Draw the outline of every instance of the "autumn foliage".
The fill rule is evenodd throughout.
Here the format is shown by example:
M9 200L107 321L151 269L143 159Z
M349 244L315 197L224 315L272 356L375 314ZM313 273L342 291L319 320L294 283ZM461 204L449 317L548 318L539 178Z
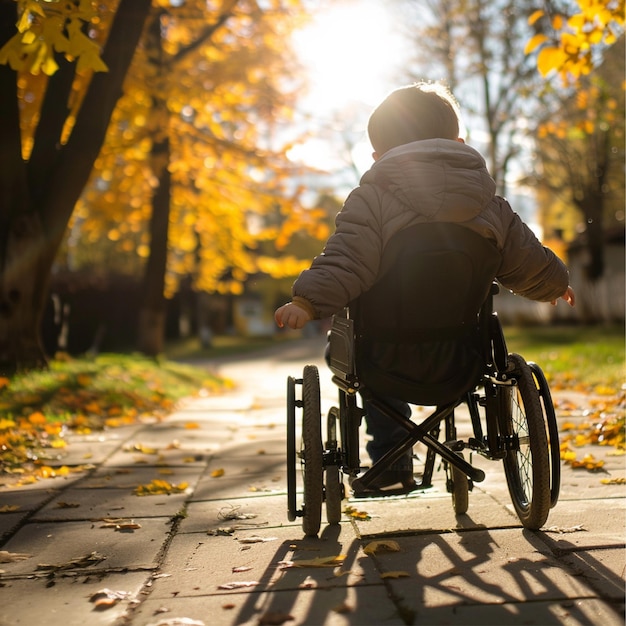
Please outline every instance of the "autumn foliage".
M555 10L538 9L529 17L529 24L534 25L541 21L547 22L545 27L528 41L524 52L528 54L540 47L537 59L537 66L542 75L546 76L553 72L558 73L565 84L576 81L582 76L590 73L595 63L594 51L599 47L613 45L622 33L626 17L624 0L578 0L575 4L578 9L567 15Z

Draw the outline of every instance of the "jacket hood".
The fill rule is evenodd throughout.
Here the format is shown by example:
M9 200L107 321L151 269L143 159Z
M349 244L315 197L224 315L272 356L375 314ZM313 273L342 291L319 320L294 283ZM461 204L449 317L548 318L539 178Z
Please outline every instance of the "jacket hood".
M431 221L465 221L478 215L494 197L496 186L486 167L483 157L474 149L463 143L445 139L428 139L398 146L384 154L361 179L361 184L373 184L386 190L402 203Z

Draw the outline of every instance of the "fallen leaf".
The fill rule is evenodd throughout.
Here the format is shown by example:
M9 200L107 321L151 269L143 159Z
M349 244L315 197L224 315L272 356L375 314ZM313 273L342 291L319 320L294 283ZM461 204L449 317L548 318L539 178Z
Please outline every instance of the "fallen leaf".
M231 506L229 507L223 507L218 513L218 519L223 520L242 520L253 519L257 517L257 514L251 513L239 513L239 506Z
M238 582L239 581L235 582L225 583L218 586L218 589L232 590L233 589L243 588L255 586L259 584L258 581L244 581Z
M369 521L372 517L364 511L361 511L351 506L346 506L343 513L354 519L362 521Z
M4 505L0 507L0 513L9 513L17 511L21 508L20 505Z
M363 549L366 554L374 554L378 552L399 552L400 548L399 544L395 541L391 540L380 540L371 542Z
M107 557L94 551L87 555L69 561L61 564L38 564L36 568L38 570L46 570L44 571L52 570L56 571L87 567L97 564L107 559Z
M563 528L565 527L552 526L546 529L545 532L555 533L560 534L586 531L587 529L581 524L571 527Z
M222 477L225 473L224 469L219 468L212 471L210 475L213 479L214 478Z
M73 503L61 502L61 501L56 503L56 508L63 509L68 509L81 507L79 503Z
M235 531L235 527L219 527L221 528L214 529L207 531L207 535L220 536L228 536L232 535Z
M186 422L184 426L185 429L199 429L200 427L200 425L198 423L194 422Z
M315 567L313 568L332 567L336 567L341 566L346 558L346 555L334 555L336 556L321 557L317 557L313 559L286 561L282 561L278 564L283 566L283 568L289 568L293 567L298 568Z
M238 539L239 543L248 544L256 543L273 541L277 539L277 537L270 537L250 536L252 537L240 538Z
M118 602L130 596L132 592L122 591L114 591L107 588L104 588L93 594L90 598L90 602L94 603L95 607L99 609L104 609L109 608Z
M626 478L622 477L617 477L619 478L605 479L601 479L601 484L605 484L609 485L614 484L626 484Z
M167 481L159 479L154 479L151 483L137 486L134 491L136 495L140 496L155 495L168 495L172 493L180 493L185 491L189 485L187 482L182 482L177 485L173 485Z
M384 579L390 578L391 579L395 579L405 577L410 577L409 573L405 571L390 571L381 574L381 578Z
M240 566L238 567L233 567L232 569L232 573L239 573L249 571L253 568L252 567L246 566Z
M6 551L0 551L0 563L5 563L16 562L24 560L32 557L32 554L22 553L13 553Z

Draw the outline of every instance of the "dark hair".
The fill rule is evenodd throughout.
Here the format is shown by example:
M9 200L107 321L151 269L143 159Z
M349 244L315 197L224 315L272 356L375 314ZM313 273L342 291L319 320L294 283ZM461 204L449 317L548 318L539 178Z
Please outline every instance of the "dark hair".
M458 106L454 97L448 89L441 83L420 82L400 88L390 93L371 115L368 124L368 133L373 149L381 155L394 147L415 141L436 138L457 139L459 135L459 127Z

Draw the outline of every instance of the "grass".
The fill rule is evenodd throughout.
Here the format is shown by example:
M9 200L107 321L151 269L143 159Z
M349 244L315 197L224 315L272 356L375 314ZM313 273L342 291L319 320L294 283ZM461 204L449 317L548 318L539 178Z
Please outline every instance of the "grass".
M202 388L216 390L227 384L203 370L172 361L151 359L138 355L103 354L92 358L59 358L51 361L48 370L34 371L16 376L11 379L0 378L0 472L23 472L24 465L41 466L47 455L41 451L64 447L67 432L85 433L132 424L145 416L156 417L167 415L181 398L195 394Z
M622 389L626 381L625 354L625 338L623 326L558 326L516 327L505 327L504 331L509 352L518 352L528 361L534 361L540 365L552 385L573 385L580 388L591 389L599 387Z

